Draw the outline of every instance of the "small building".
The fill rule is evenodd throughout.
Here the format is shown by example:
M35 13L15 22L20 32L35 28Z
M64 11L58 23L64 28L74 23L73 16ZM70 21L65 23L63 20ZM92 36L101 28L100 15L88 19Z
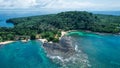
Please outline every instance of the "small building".
M30 36L27 36L23 35L25 36L21 35L16 35L15 38L15 40L24 40L28 41L30 38Z

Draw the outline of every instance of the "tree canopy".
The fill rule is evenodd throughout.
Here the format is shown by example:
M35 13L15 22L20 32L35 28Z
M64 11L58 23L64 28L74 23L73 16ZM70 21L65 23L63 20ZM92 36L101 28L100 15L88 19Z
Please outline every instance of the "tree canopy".
M48 39L49 41L53 40L56 41L55 35L56 37L57 33L59 37L60 35L60 31L63 30L88 30L96 32L114 33L119 33L120 31L120 16L104 15L94 14L84 11L70 11L68 12L63 12L56 14L45 15L37 16L28 17L18 18L8 19L7 22L11 22L15 25L14 28L0 28L0 35L2 40L3 40L7 38L7 40L10 39L12 40L15 35L26 35L31 36L32 39L36 38L35 37L35 35L39 34L43 37Z

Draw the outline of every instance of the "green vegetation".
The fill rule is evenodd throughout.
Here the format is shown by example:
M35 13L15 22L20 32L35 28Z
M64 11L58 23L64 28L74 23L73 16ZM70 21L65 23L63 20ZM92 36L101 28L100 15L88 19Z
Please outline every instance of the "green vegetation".
M0 28L0 35L2 40L10 40L14 39L14 36L17 35L27 35L31 37L31 39L36 39L36 35L40 34L40 37L45 38L49 41L58 42L60 35L61 30L67 31L68 30L88 30L96 32L113 33L119 33L120 31L120 16L105 15L101 15L89 13L84 11L83 12L75 11L70 11L68 12L64 12L56 14L48 15L35 16L31 17L17 18L7 20L7 22L11 22L16 26L13 28Z
M14 40L15 34L15 32L13 32L12 28L0 28L0 42L8 40Z
M2 37L0 35L0 42L2 42Z
M46 32L42 32L41 35L42 38L45 38L49 41L53 40L51 41L55 42L58 42L59 40L60 35L61 37L61 33L58 31L48 31Z

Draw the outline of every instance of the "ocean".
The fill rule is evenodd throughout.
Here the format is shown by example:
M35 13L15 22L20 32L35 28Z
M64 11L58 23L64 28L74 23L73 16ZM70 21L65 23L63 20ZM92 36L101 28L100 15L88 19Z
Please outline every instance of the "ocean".
M56 61L57 59L50 59L47 55L45 51L42 46L42 44L40 41L36 40L32 40L26 43L20 42L22 41L17 41L13 43L4 45L0 47L0 68L74 68L72 67L77 68L120 68L120 48L120 35L104 34L98 34L86 32L82 32L78 31L79 32L72 32L68 34L72 38L73 43L71 44L76 46L75 49L80 53L76 55L80 57L72 57L72 58L70 61L68 57L67 63L60 60L61 62ZM13 11L4 11L0 12L0 26L3 27L11 27L15 26L13 24L9 24L5 22L7 19L12 18L22 17L38 15L49 14L53 12L32 11L27 12L25 11ZM113 12L107 15L120 15L120 12L116 11ZM105 13L100 12L98 13L100 14L105 14ZM57 56L58 59L60 59L62 59L61 58ZM76 62L75 62L76 60L75 59L79 60ZM97 12L92 12L96 14ZM108 11L105 12L107 13ZM115 14L116 13L118 14ZM78 62L79 61L81 62Z
M43 11L39 10L36 11L32 10L34 11L30 10L0 10L0 26L3 27L13 27L15 26L11 23L6 23L6 20L13 18L25 17L32 16L41 15L50 14L54 14L58 12L56 11L53 12L44 10Z

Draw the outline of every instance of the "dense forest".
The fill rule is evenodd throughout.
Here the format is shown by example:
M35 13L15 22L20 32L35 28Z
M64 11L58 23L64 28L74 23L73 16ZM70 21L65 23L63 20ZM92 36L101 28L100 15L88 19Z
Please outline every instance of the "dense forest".
M52 41L56 42L60 39L58 39L60 35L60 33L63 29L64 31L73 30L88 30L96 32L113 33L119 33L120 31L120 16L104 15L94 14L84 11L70 11L68 12L63 12L56 14L45 15L37 16L28 17L18 18L10 19L6 21L8 22L12 22L15 26L13 28L9 28L1 27L0 30L0 40L13 40L15 35L27 35L31 37L31 39L35 39L36 37L36 35L38 35L42 38L46 38L50 41Z

